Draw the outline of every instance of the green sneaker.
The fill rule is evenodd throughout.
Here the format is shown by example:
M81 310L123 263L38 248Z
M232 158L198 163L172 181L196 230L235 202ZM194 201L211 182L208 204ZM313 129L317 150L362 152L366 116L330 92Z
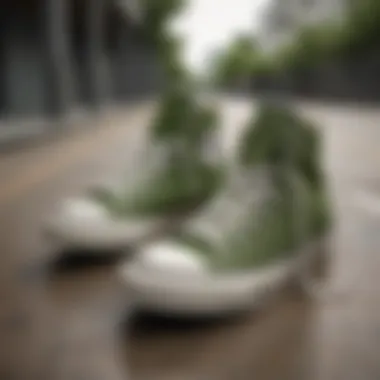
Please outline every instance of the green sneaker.
M119 217L170 215L185 212L202 205L212 197L222 184L224 176L224 169L216 157L218 153L218 146L212 145L217 135L218 120L212 108L201 105L194 95L184 88L176 87L171 89L164 95L161 106L153 122L151 138L154 150L159 146L164 152L164 163L150 172L150 177L136 183L133 187L127 185L125 190L111 191L113 190L92 191L92 198L106 207L112 215Z
M232 176L224 191L195 216L187 222L181 234L144 246L132 262L121 267L121 275L134 296L139 307L157 312L202 316L235 312L249 309L295 274L301 260L310 249L312 236L312 219L309 205L310 199L306 181L295 175L293 194L291 200L275 189L269 170L264 167L253 171L251 178L240 172L240 178ZM297 213L293 213L293 202L295 202Z

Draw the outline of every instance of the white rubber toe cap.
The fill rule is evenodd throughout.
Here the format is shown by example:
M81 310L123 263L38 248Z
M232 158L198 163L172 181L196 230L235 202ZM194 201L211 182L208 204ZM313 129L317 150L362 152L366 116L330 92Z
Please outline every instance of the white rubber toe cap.
M207 267L206 263L199 254L194 254L190 248L173 242L160 242L141 250L133 262L124 264L121 268L120 273L122 280L131 292L137 305L144 309L179 314L207 315L234 312L252 308L267 294L286 280L290 274L292 265L289 261L258 269L228 273L213 273Z
M147 270L156 271L161 273L165 273L169 275L191 275L193 276L205 274L207 272L206 263L194 250L185 246L169 241L153 244L152 244L144 248L137 260L139 264Z
M101 249L106 249L119 248L136 243L144 239L158 229L161 222L157 219L119 219L110 215L102 205L92 200L84 199L69 199L60 204L52 218L48 223L48 231L65 245L78 248Z
M79 222L80 221L94 223L102 221L108 217L106 209L101 205L93 201L85 199L69 199L63 202L62 202L59 208L59 212L61 213L61 217L64 218L73 219Z

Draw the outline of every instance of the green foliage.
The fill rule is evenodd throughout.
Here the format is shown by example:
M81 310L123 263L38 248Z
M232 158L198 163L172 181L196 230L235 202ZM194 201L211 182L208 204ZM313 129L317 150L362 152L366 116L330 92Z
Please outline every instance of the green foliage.
M184 42L168 33L164 36L162 42L156 45L159 61L165 77L167 87L176 86L189 86L191 81L191 77L190 73L181 59L181 49Z
M359 2L354 2L345 23L344 34L341 41L343 54L350 56L355 56L376 49L380 47L378 38L380 33L380 2L377 0L362 0Z
M278 72L287 72L311 69L319 64L334 61L340 61L359 57L365 54L379 49L380 47L378 36L380 35L380 1L376 0L362 0L354 2L347 15L342 23L326 23L310 26L306 26L299 31L292 42L278 50L272 57L270 57L272 64L267 66L271 69L272 75ZM253 70L253 75L260 75L260 71Z
M227 84L239 78L254 77L268 77L283 73L296 72L312 69L320 64L356 58L376 50L380 49L379 37L380 31L380 0L361 0L354 3L342 23L324 23L316 25L307 25L298 31L292 42L282 47L273 54L264 54L251 39L244 36L238 38L223 52L219 53L215 60L215 76L218 82Z
M142 2L143 16L143 34L148 42L154 46L156 50L161 68L165 76L165 79L169 86L173 83L181 82L185 83L189 78L189 73L180 58L181 54L182 41L168 30L168 24L172 17L176 15L179 10L181 10L185 3L185 0L139 0Z
M249 77L255 64L259 65L258 58L259 58L257 46L252 36L241 35L237 38L234 41L225 51L221 52L215 57L213 66L215 80L219 83L228 83L240 78Z
M174 15L181 9L184 4L184 0L140 0L142 4L143 21L143 25L145 34L150 41L157 45L161 45L165 40L167 30L166 29L166 25L170 19Z
M293 45L289 48L290 54L284 62L282 63L285 68L296 69L303 69L312 67L322 62L335 58L341 38L341 31L337 25L322 24L317 26L309 26L302 29L298 34Z

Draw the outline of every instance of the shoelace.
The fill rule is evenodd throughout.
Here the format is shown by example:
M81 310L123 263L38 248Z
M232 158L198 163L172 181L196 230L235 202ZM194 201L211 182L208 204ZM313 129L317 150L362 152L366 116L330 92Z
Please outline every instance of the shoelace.
M234 230L241 227L245 220L247 220L257 203L262 203L265 198L271 194L268 178L270 177L263 170L256 170L251 172L238 170L232 174L225 190L216 200L189 225L188 232L196 236L200 236L206 239L222 251L224 239Z

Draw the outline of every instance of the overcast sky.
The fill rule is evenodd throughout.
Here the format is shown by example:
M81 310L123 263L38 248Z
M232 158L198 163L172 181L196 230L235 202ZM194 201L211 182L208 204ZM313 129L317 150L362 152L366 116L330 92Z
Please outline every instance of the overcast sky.
M203 68L207 57L217 48L231 41L235 35L241 31L255 31L258 25L262 9L269 0L188 0L188 5L186 9L175 21L175 30L185 37L186 41L185 56L187 61L191 67L198 70Z

